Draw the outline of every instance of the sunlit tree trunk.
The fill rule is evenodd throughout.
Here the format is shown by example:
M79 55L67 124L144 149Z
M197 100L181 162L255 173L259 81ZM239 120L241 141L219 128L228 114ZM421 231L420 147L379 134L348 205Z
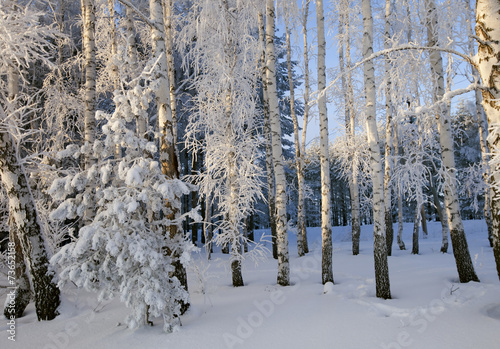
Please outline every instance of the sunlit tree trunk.
M24 169L17 158L16 145L12 137L7 130L2 128L0 132L0 176L9 200L9 218L10 222L9 245L16 253L16 261L20 263L16 267L16 274L19 278L16 283L19 288L16 294L15 300L20 302L14 307L16 317L21 316L30 298L30 286L26 276L23 258L26 263L33 287L36 312L38 320L51 320L59 314L57 310L60 303L60 292L56 285L54 272L49 269L49 261L46 244L38 217L35 204ZM19 90L19 75L15 66L9 66L7 79L8 91L8 99L6 106L0 106L0 120L7 121L16 110L16 100Z
M392 202L390 181L391 177L392 155L392 135L393 125L392 117L393 111L391 91L391 80L390 71L391 67L389 55L385 55L385 67L387 83L385 90L386 124L385 160L384 185L385 220L386 232L387 253L389 257L392 253L393 234L394 236L392 217ZM391 13L391 0L386 0L385 9L385 32L384 49L388 50L391 46L390 43L391 33L391 23L390 19Z
M438 125L439 138L441 150L442 165L446 174L444 180L444 198L453 250L459 276L460 282L479 281L474 269L470 255L461 217L460 212L457 189L456 169L455 165L453 140L450 120L447 117L447 107L443 106L437 112L436 116ZM444 92L444 77L442 59L440 52L436 50L429 51L433 87L434 101L435 102L443 98ZM426 0L425 5L428 16L426 25L427 29L428 47L434 47L437 43L436 32L438 28L436 7L433 0Z
M85 81L84 104L85 102L84 119L84 142L89 145L93 145L95 141L96 123L95 115L96 109L96 59L95 36L95 4L94 0L81 0L82 15L83 21L83 45L84 61ZM84 222L87 223L93 219L94 214L93 203L93 195L90 195L88 204L84 214ZM84 165L86 170L89 170L91 166L95 164L95 160L92 154L88 153L84 155Z
M160 139L160 161L162 173L169 179L179 179L177 151L176 153L175 147L172 113L171 114L170 89L170 85L168 75L168 63L166 54L166 50L163 9L161 0L150 0L150 17L152 24L151 30L152 48L153 55L157 60L158 67L156 68L154 79L156 83L155 99L158 115L158 122L161 136ZM186 270L179 259L181 251L168 251L173 257L175 270L174 274L186 290L188 290ZM174 221L180 216L181 202L181 198L175 198L174 200L166 202L166 219ZM166 232L174 244L177 242L181 245L183 238L183 232L181 228L175 224L171 224L167 228ZM183 313L189 308L189 303L183 303L181 313Z
M493 247L493 226L491 208L491 197L493 193L490 184L491 173L489 163L490 159L489 150L487 142L487 125L483 111L481 91L478 89L475 90L476 118L480 138L481 154L481 160L484 171L484 180L487 185L484 192L484 204L483 211L488 233L488 239L491 247ZM471 57L474 55L474 41L472 27L473 22L474 24L474 10L470 1L466 0L467 8L468 6L467 35L469 37L468 44L468 50ZM475 80L479 82L480 78L479 73L476 67L472 67L472 73Z
M366 104L366 127L371 160L370 159L371 172L373 187L373 213L374 235L374 258L376 289L376 296L380 298L391 299L389 273L387 258L387 247L385 239L385 229L383 181L383 172L382 168L376 117L376 101L375 78L374 66L373 61L369 60L363 65L364 69L365 92ZM362 0L363 30L363 58L370 57L373 53L373 20L371 12L371 4L370 0Z
M288 249L287 223L286 208L286 182L283 159L281 140L282 135L280 121L276 82L276 60L274 40L275 30L275 9L273 0L266 0L266 61L267 71L266 78L271 129L272 147L273 160L276 189L276 218L277 240L278 264L278 271L277 282L279 285L286 286L290 284L290 273Z
M326 54L326 46L323 7L323 0L316 0L317 29L318 35L318 91L320 91L320 96L318 99L318 103L320 126L320 155L321 177L321 220L322 242L322 283L333 282L332 251L332 231L331 224L332 220L330 178L329 145L328 122L325 90L326 84L326 66L325 62Z
M479 39L478 44L477 65L483 86L482 93L483 100L482 104L487 117L490 134L488 138L488 144L492 155L491 163L491 183L493 191L491 199L492 225L493 223L493 251L496 263L497 271L500 279L500 166L498 161L500 144L500 0L478 0L476 3L476 34Z

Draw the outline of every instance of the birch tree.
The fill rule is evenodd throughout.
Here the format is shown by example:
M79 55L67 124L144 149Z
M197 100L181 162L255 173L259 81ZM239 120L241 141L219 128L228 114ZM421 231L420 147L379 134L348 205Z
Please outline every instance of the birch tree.
M9 201L10 237L9 247L24 257L31 281L38 320L53 320L58 314L57 309L60 303L60 292L56 285L54 272L49 269L48 252L32 193L19 151L19 144L15 141L23 138L23 134L19 134L33 107L27 95L21 93L19 81L27 82L23 76L30 63L39 60L50 65L48 50L53 47L45 41L47 37L53 38L57 35L48 28L39 25L37 13L17 5L13 0L0 4L0 32L7 33L0 44L0 68L2 79L7 79L7 90L0 90L0 177ZM29 286L22 270L23 263L20 263L17 272L19 289L16 295L19 305L10 309L5 309L10 316L21 316L29 299Z
M190 47L186 52L185 64L192 64L195 70L196 76L192 85L198 92L193 101L197 111L190 116L187 137L188 145L193 152L203 149L205 156L205 171L193 178L200 187L200 192L210 203L217 202L221 219L215 224L219 231L214 241L218 246L231 245L230 261L234 288L244 284L241 268L244 257L241 250L242 245L249 240L242 234L245 218L254 212L253 202L262 198L261 169L255 164L259 143L256 137L257 122L256 97L257 78L261 72L256 65L262 53L259 41L250 34L256 29L256 15L251 1L242 1L220 0L215 3L207 0L196 1L191 11L190 25L184 28L182 34L182 44ZM255 256L262 250L256 245L249 257ZM191 46L192 36L198 37L196 43Z
M365 83L366 115L366 127L370 152L371 175L373 184L373 212L374 234L374 255L376 287L376 296L380 298L391 299L389 273L387 258L387 247L385 239L384 198L383 175L376 117L376 99L374 65L372 60L368 60L363 64ZM371 56L373 52L373 20L371 10L371 0L362 0L363 29L363 58L367 58Z
M326 66L325 62L326 54L326 45L323 6L323 0L316 0L316 6L318 45L318 89L321 93L318 99L319 116L320 124L320 151L321 173L321 219L322 241L322 283L333 282L332 251L331 207L330 174L329 147L328 116L327 117L326 95L324 91L326 86Z
M267 86L266 46L265 37L265 29L264 16L261 10L258 14L259 32L259 40L262 45L261 64L261 75L263 95L263 108L264 126L263 130L265 139L265 154L267 187L268 197L267 197L269 212L269 220L271 231L273 259L278 259L277 245L276 216L276 203L275 180L273 164L272 145L270 122L269 104Z
M444 199L453 250L459 276L460 282L479 281L474 269L470 255L461 217L457 191L457 185L455 161L454 156L454 148L450 120L446 117L447 113L446 106L440 104L436 113L441 151L442 165L445 173L444 184ZM440 52L436 50L430 50L429 55L432 77L433 98L434 102L441 100L444 94L444 78L442 58ZM435 47L438 43L436 35L437 27L437 16L435 4L433 0L425 0L425 6L428 16L426 20L428 47Z
M483 87L481 91L483 99L482 104L488 120L489 130L488 143L492 156L490 162L492 174L491 175L491 184L493 188L492 205L493 241L493 251L496 263L497 271L500 279L500 166L499 156L500 152L500 70L499 66L500 62L500 2L497 0L478 0L476 3L476 25L475 29L478 43L478 52L476 58L477 66Z
M290 282L290 273L288 249L287 223L286 208L286 181L284 169L281 141L282 134L280 122L276 82L276 59L274 42L275 30L275 9L273 0L266 0L266 65L267 69L266 74L266 82L267 88L272 139L272 150L276 189L276 216L278 267L277 284L284 286L288 286Z
M84 102L85 106L84 115L84 143L88 146L89 150L84 153L84 167L88 170L95 162L91 155L90 147L95 143L96 122L95 118L96 106L96 63L95 30L95 0L81 0L81 4L83 24L82 34L83 38L84 69L85 73L85 83ZM86 199L89 203L85 212L84 221L89 222L92 218L93 214L92 209L93 193L91 188L88 189Z

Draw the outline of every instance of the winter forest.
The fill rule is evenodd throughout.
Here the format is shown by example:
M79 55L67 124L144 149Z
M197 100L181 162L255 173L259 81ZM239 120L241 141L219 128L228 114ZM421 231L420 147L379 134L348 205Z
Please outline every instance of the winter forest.
M0 296L4 317L0 324L2 348L407 348L499 348L500 292L500 0L95 0L0 0Z

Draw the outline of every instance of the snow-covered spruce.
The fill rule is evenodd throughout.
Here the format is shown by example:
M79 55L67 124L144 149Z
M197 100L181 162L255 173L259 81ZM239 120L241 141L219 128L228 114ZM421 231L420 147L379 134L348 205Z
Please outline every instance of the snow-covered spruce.
M108 121L102 128L104 137L92 145L86 144L81 147L68 147L62 155L77 157L81 153L91 151L97 160L88 170L55 180L48 192L57 200L77 191L75 197L64 200L50 217L59 220L83 215L89 203L95 202L95 217L80 230L80 236L71 243L64 246L50 261L61 268L59 286L63 286L67 281L73 281L76 285L99 293L99 299L107 299L119 293L122 301L133 310L126 320L130 329L145 325L149 316L155 317L163 316L165 332L171 332L178 326L181 303L188 301L188 293L173 274L175 259L185 264L189 259L189 254L193 247L186 239L173 241L166 232L169 225L179 225L184 216L175 221L165 219L169 212L165 212L165 202L178 203L178 198L193 191L193 186L176 179L169 180L162 174L159 163L153 159L157 149L156 144L136 135L132 122L147 110L147 104L152 100L146 74L146 83L142 85L132 83L128 90L115 92L114 100L116 108L113 114L97 113L97 119ZM114 159L117 144L121 146L124 154L120 159ZM157 69L153 63L144 70ZM188 213L197 220L196 214Z

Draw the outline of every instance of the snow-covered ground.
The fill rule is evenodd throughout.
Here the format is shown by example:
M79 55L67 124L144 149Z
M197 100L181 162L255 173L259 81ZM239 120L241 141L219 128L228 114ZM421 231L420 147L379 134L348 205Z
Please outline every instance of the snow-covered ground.
M232 288L230 271L223 262L228 258L216 252L212 261L206 262L204 252L195 255L188 273L192 307L183 317L180 331L170 334L162 333L161 319L154 319L155 326L132 331L122 324L128 311L118 299L100 304L94 294L72 288L65 289L60 317L48 322L37 322L33 304L29 306L26 316L17 320L15 327L15 343L9 340L7 321L4 317L0 325L0 348L46 349L63 348L121 349L136 348L217 348L302 348L455 348L500 348L500 285L495 268L492 251L488 243L485 223L481 221L466 221L465 226L471 255L481 283L459 284L453 254L440 254L441 230L439 221L429 223L429 238L420 240L420 255L411 255L411 240L412 224L405 224L404 239L408 249L400 252L395 242L393 249L393 256L389 257L392 300L382 300L375 297L371 226L362 227L360 256L351 256L350 227L334 228L334 271L335 285L321 285L320 228L308 228L310 254L298 259L295 236L290 232L291 272L293 287L276 286L277 262L268 256L256 266L249 259L244 262L243 274L245 287ZM5 298L5 289L0 289L2 303ZM6 281L1 279L0 284L5 285Z

